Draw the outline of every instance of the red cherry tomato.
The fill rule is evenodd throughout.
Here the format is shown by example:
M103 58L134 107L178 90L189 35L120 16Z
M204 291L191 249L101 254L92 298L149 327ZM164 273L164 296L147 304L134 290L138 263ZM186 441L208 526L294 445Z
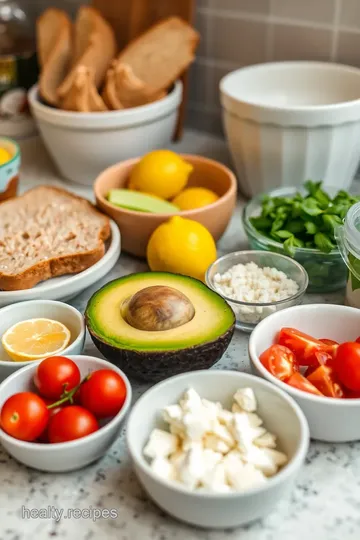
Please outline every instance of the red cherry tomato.
M49 443L48 432L48 424L42 434L38 437L37 442L45 443ZM60 405L56 407L48 409L49 413L49 420L56 414L66 406L66 402L64 405ZM47 407L55 402L52 400L50 400L46 398L43 399Z
M45 397L54 401L60 399L64 391L64 390L69 391L76 387L80 382L80 371L76 364L71 360L65 357L57 356L59 357L50 357L42 361L38 367L34 378L34 382L41 396Z
M81 386L79 392L81 405L93 413L98 418L104 418L116 415L121 409L126 398L126 386L121 376L112 370L106 369L102 369L91 373L89 377Z
M317 361L314 357L314 353L320 350L327 351L327 346L321 341L293 328L282 328L279 334L278 343L290 349L295 355L297 361L300 366L304 366L317 365Z
M360 344L355 342L347 342L340 345L339 346L333 362L334 369L341 383L348 389L355 392L360 391Z
M355 341L356 343L360 343L360 335Z
M274 344L260 355L260 361L269 372L280 380L285 381L294 373L299 369L293 352L285 346Z
M353 392L349 390L345 389L344 394L344 398L349 399L360 399L360 391L356 392Z
M9 435L17 439L30 442L36 440L46 428L49 418L49 413L45 403L41 397L31 392L22 392L14 395L7 399L1 410L0 420L2 429Z
M335 398L344 398L344 393L341 387L337 381L335 374L332 368L325 365L321 365L310 374L307 378L324 396Z
M75 405L65 407L52 417L49 422L48 431L49 443L60 443L70 441L84 437L98 430L99 426L95 416L89 411L82 407Z
M310 365L306 370L305 373L305 377L309 378L308 377L321 366L330 366L333 359L333 358L328 352L320 351L315 351L312 358L314 365ZM316 365L315 363L316 360Z
M307 379L300 373L296 372L288 379L287 384L299 390L316 395L321 396L323 396L323 394Z

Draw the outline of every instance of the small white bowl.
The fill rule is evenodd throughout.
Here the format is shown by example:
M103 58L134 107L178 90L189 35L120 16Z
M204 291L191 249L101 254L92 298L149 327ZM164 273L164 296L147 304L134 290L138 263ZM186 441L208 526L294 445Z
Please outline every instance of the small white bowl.
M171 515L182 521L204 528L221 528L236 527L268 515L282 497L288 494L305 459L308 448L309 432L305 417L296 403L283 392L259 378L246 374L232 371L204 370L176 376L157 384L142 396L133 409L127 425L127 443L137 476L147 492L157 505ZM242 493L226 494L198 494L174 483L170 484L154 474L143 454L143 449L154 427L166 429L159 412L166 406L177 403L182 394L190 387L194 388L202 397L222 403L224 407L231 408L232 398L237 389L245 386L253 388L257 397L259 415L263 418L265 427L278 436L279 446L290 458L287 465L263 487L252 489Z
M249 354L251 362L252 371L276 385L288 393L301 407L309 423L311 438L328 442L347 442L360 440L360 399L340 399L317 396L298 390L277 379L261 363L259 357L263 352L275 342L278 333L282 327L292 327L316 338L326 338L341 342L353 341L360 335L360 310L353 308L339 305L319 304L292 307L276 313L263 320L254 330L249 340Z
M182 98L183 88L181 81L177 81L172 89L164 98L157 101L143 106L117 111L83 113L59 110L42 103L39 98L37 85L30 89L28 96L30 107L43 139L44 143L63 177L71 181L85 185L92 186L98 175L105 169L121 161L140 156L150 151L168 146L174 134Z
M27 466L39 470L49 472L69 472L83 467L95 461L103 456L118 437L131 404L132 392L130 382L124 373L114 365L104 360L89 356L73 355L66 355L78 365L82 378L92 371L103 369L109 369L119 374L125 382L127 393L125 402L119 413L96 432L80 439L64 443L48 444L25 442L14 438L8 435L0 428L0 442L5 449L13 458ZM38 361L13 374L0 385L0 410L6 400L15 393L26 391L34 391L33 379L38 363Z
M1 344L1 340L2 336L10 327L19 322L34 318L47 318L61 322L71 331L71 337L69 345L62 351L62 355L76 354L77 355L82 353L84 346L86 334L84 319L81 313L73 307L67 304L58 301L44 300L34 300L30 301L17 303L0 309L0 382L13 373L23 367L29 365L29 362L16 362L11 360Z
M355 175L360 157L360 146L357 135L360 128L360 69L353 67L325 62L293 61L260 64L239 69L225 76L220 83L220 89L224 124L230 148L238 174L240 187L244 194L251 196L279 187L300 186L309 178L322 180L325 185L336 185L344 190L349 188Z

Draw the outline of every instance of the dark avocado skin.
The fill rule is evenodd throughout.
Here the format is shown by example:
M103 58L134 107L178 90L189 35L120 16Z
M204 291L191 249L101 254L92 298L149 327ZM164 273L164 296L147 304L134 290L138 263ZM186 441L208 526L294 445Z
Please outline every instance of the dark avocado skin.
M235 328L235 324L231 327L221 336L211 342L175 351L168 351L138 352L133 350L119 349L108 344L103 341L97 336L93 334L87 324L92 340L97 348L107 360L119 367L127 375L132 378L147 382L158 382L169 377L190 371L208 369L218 362L228 347L233 336Z

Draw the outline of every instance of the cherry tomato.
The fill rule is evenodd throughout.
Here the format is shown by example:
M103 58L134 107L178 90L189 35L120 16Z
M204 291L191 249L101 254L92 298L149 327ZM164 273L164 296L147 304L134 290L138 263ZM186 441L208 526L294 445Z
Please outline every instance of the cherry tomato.
M360 344L355 342L347 342L340 345L339 346L333 362L334 369L341 383L349 389L356 392L360 390Z
M38 367L34 378L34 382L41 396L45 397L54 401L60 399L64 391L64 390L69 391L76 387L80 382L80 371L76 364L71 360L65 357L57 356L59 357L50 357L42 361Z
M344 397L344 393L341 387L337 381L335 374L332 368L325 365L321 365L310 374L307 378L324 396L335 398L340 398Z
M314 352L321 350L327 351L327 347L323 342L293 328L282 328L279 334L278 341L279 344L289 348L295 355L297 361L300 366L304 366L317 365L317 361L314 357Z
M126 386L121 376L112 370L106 369L102 369L91 373L89 377L81 386L79 392L81 405L93 413L98 418L104 418L116 415L121 409L126 398Z
M285 381L294 373L299 369L293 352L284 346L275 344L262 353L260 357L260 361L269 372L280 380Z
M2 429L9 435L17 439L25 441L35 441L46 428L49 418L49 412L43 399L34 393L30 392L22 392L14 395L7 399L1 410L0 420Z
M323 396L323 394L307 379L300 373L296 372L287 380L287 384L299 390L316 395L321 396Z
M345 389L344 394L344 398L349 399L360 399L360 391L356 392L353 392L349 390Z
M356 343L360 343L360 335L355 341Z
M48 432L48 425L47 425L42 434L38 437L37 442L45 443L49 443ZM49 413L49 420L56 414L66 406L66 404L64 405L60 405L56 407L48 409ZM47 407L55 402L52 400L50 400L46 398L43 399Z
M321 366L330 366L333 359L333 357L327 352L321 351L317 351L313 353L313 357L312 358L314 362L314 365L310 365L306 370L304 376L308 377ZM315 363L316 360L316 365Z
M84 437L98 430L99 426L95 416L89 411L82 407L75 405L65 407L61 410L50 419L48 429L49 443L58 443L70 441Z

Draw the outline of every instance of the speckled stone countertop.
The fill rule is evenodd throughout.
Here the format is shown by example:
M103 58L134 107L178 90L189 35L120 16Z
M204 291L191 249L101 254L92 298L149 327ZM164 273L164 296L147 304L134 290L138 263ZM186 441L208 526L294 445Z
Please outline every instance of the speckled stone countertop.
M312 442L306 462L290 499L282 501L272 515L265 520L241 529L221 531L205 531L189 527L177 522L157 509L144 493L133 473L122 435L103 459L86 469L66 474L47 474L28 469L18 464L0 450L0 540L13 540L57 538L67 540L115 539L124 540L301 540L360 540L360 443L335 445ZM61 184L61 182L39 140L35 139L22 144L24 161L21 183L23 189L43 183ZM36 519L24 517L23 506L27 509L47 509L51 506L65 512L71 508L87 509L92 508L117 509L117 519L62 519L58 521L50 518ZM226 162L228 157L224 144L218 140L189 131L177 150L202 153ZM248 336L237 331L228 351L215 368L249 371L247 351ZM133 272L146 269L146 264L122 254L118 264L103 281L70 302L83 312L89 297L97 288L110 279ZM218 249L223 253L244 248L246 244L240 221L240 203L230 226ZM307 296L306 302L343 303L343 293L324 296ZM145 385L134 384L134 400L147 389ZM64 184L80 194L91 196L89 189ZM99 355L89 339L86 344L85 353Z

